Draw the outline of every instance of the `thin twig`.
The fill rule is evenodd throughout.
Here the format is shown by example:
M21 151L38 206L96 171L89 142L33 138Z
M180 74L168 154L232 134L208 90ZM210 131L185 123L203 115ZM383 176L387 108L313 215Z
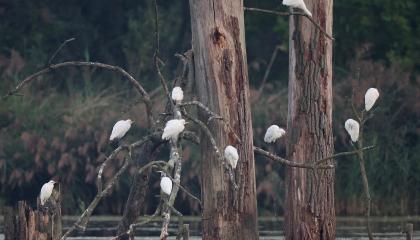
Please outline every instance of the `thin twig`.
M124 76L134 87L141 97L146 106L147 115L148 115L150 124L153 124L152 104L149 96L142 86L136 79L123 69L121 67L97 62L72 61L68 61L70 62L65 62L51 65L27 77L22 81L13 89L9 91L6 95L5 95L0 99L5 99L10 96L14 95L18 92L25 86L31 82L35 80L40 76L57 69L70 66L76 66L97 67L102 68L117 72Z
M262 149L258 147L254 146L253 148L255 153L257 153L266 157L270 159L278 162L282 164L286 165L290 167L302 168L313 169L316 167L318 169L330 169L334 168L334 165L329 165L315 166L315 164L308 164L297 162L291 161L280 157Z
M170 103L172 103L171 98L169 94L168 86L164 77L162 73L161 72L159 64L161 61L159 57L160 46L159 31L159 16L157 0L154 0L155 8L155 41L156 47L155 52L153 58L155 69L157 73L162 86L165 94L168 99Z
M282 16L289 16L294 15L301 16L305 17L311 21L324 35L331 40L334 40L334 38L329 34L311 17L303 13L293 12L281 12L270 10L255 8L244 7L244 10L251 11L266 13Z
M200 207L202 203L200 199L199 199L195 196L179 183L176 183L172 177L168 175L167 177L168 177L182 190L190 197L198 202L200 205Z
M328 157L326 157L322 159L316 161L317 166L318 165L327 161L331 159L333 159L339 157L351 155L355 155L362 151L364 151L369 150L374 148L376 146L370 146L355 150L354 151L344 152L338 153Z
M50 58L47 64L47 66L51 65L52 62L56 56L61 50L62 48L70 42L75 40L77 38L71 38L66 40L58 47L58 48L53 54Z
M276 46L270 59L270 61L268 65L264 74L264 76L261 82L260 88L259 88L257 97L261 96L262 93L266 82L271 71L271 69L273 65L274 61L276 58L277 54L280 49L280 46L276 45Z
M173 88L177 86L178 82L183 80L186 75L188 67L188 60L189 60L185 55L176 53L175 56L176 57L180 59L182 63L182 68L181 73L177 76L175 78L172 85ZM188 52L189 51L185 52L188 53Z
M159 31L159 20L158 7L157 0L154 0L155 8L155 34L156 50L156 55L158 55L160 50L160 46Z

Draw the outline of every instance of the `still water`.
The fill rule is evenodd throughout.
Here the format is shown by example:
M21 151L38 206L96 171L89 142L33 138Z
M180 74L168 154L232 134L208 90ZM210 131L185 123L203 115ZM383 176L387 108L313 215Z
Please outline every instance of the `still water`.
M372 227L374 231L375 239L406 239L403 232L404 226L407 222L414 223L414 230L420 230L420 217L377 217L372 219ZM115 234L115 227L118 223L120 217L110 216L103 216L99 217L92 217L87 230L83 233L76 231L70 239L75 240L101 240L108 239ZM368 239L364 224L364 218L360 217L337 217L337 239ZM259 220L259 232L261 240L275 240L284 239L282 230L283 226L283 218L279 217L261 217ZM136 239L153 240L157 239L160 233L161 223L157 221L143 226L136 229ZM184 217L184 223L190 224L190 240L196 240L201 239L200 236L201 223L199 218L195 217ZM63 220L65 231L77 218L65 216ZM171 236L175 235L177 231L177 222L174 220L170 226L169 232ZM3 224L0 218L0 240L4 240L3 231ZM414 231L414 239L420 240L420 231ZM175 237L170 237L169 239L175 239Z

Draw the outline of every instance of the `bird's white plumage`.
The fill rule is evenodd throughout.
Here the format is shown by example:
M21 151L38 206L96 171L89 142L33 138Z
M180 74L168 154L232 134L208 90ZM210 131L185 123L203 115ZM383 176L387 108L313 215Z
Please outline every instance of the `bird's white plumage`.
M174 87L172 91L171 97L173 98L171 99L177 102L181 102L183 100L184 94L183 96L183 91L181 87Z
M369 111L374 105L379 96L379 91L375 88L369 88L366 93L365 96L365 107L366 111Z
M264 141L267 143L272 143L276 141L278 139L285 135L285 130L276 125L272 125L268 128L267 129L264 137Z
M359 141L358 140L359 134L359 123L356 121L352 119L347 119L345 123L345 128L350 136L352 141L355 142Z
M236 148L230 145L229 145L225 148L224 152L224 156L225 158L234 170L236 168L239 157L238 153Z
M172 181L169 177L163 176L161 179L160 186L162 190L165 194L170 195L172 190Z
M312 17L312 13L308 10L303 0L283 0L282 4L291 7L300 9L305 12L305 14L311 17Z
M162 135L162 139L165 140L171 139L176 139L180 133L184 130L185 126L185 120L183 119L172 119L174 120L169 120L166 124Z
M125 120L121 120L115 123L115 125L114 125L109 139L110 141L117 140L121 139L127 133L130 128L133 121L129 119Z
M44 184L41 189L40 194L40 199L41 205L44 205L46 202L50 197L52 193L54 186L55 181L51 180L50 181Z

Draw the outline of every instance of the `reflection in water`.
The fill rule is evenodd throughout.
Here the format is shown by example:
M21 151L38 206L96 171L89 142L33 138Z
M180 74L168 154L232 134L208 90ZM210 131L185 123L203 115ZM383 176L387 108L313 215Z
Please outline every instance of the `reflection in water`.
M403 217L392 217L382 218L373 218L372 225L375 237L382 239L405 239L405 235L402 232L403 226L408 222L414 223L414 229L420 230L420 217L409 218ZM115 229L120 217L108 216L102 217L92 217L87 230L83 233L79 232L75 232L76 237L68 238L71 239L102 240L107 239L115 234ZM337 239L368 239L364 224L364 218L360 217L339 217L337 220ZM265 240L276 240L283 239L283 218L265 217L259 218L259 229L260 239ZM161 222L152 222L136 229L136 233L137 239L153 240L158 239L160 232ZM200 236L201 223L199 218L195 217L184 217L184 223L190 224L190 240L196 240L201 239ZM63 222L65 230L76 220L76 217L64 217ZM171 236L175 236L177 229L177 223L175 220L170 226L169 232ZM420 240L420 231L415 231L414 238ZM3 225L0 221L0 233L3 233ZM4 240L3 234L0 234L0 240ZM171 237L168 239L175 239L175 237Z

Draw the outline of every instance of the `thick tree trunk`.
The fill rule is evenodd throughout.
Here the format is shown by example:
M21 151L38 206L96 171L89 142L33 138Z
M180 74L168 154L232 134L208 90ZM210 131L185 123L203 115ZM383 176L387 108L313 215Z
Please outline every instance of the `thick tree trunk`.
M194 55L195 76L198 98L213 111L221 115L231 127L227 127L222 121L214 120L210 122L210 128L222 153L227 145L232 145L238 149L239 155L239 161L235 173L235 178L240 188L236 192L224 166L225 159L220 162L209 141L203 133L202 138L202 191L203 213L203 239L258 239L255 176L251 118L244 30L243 7L243 0L190 0L193 51ZM203 118L205 123L208 117L203 114Z
M332 124L332 42L307 19L301 16L290 16L289 77L288 143L287 150L288 159L301 162L310 162L331 155L333 151ZM323 170L313 171L295 168L287 168L286 175L286 193L285 226L286 239L335 239L334 181L334 170ZM313 18L328 33L332 33L332 8L333 0L306 0L307 8L312 11Z

